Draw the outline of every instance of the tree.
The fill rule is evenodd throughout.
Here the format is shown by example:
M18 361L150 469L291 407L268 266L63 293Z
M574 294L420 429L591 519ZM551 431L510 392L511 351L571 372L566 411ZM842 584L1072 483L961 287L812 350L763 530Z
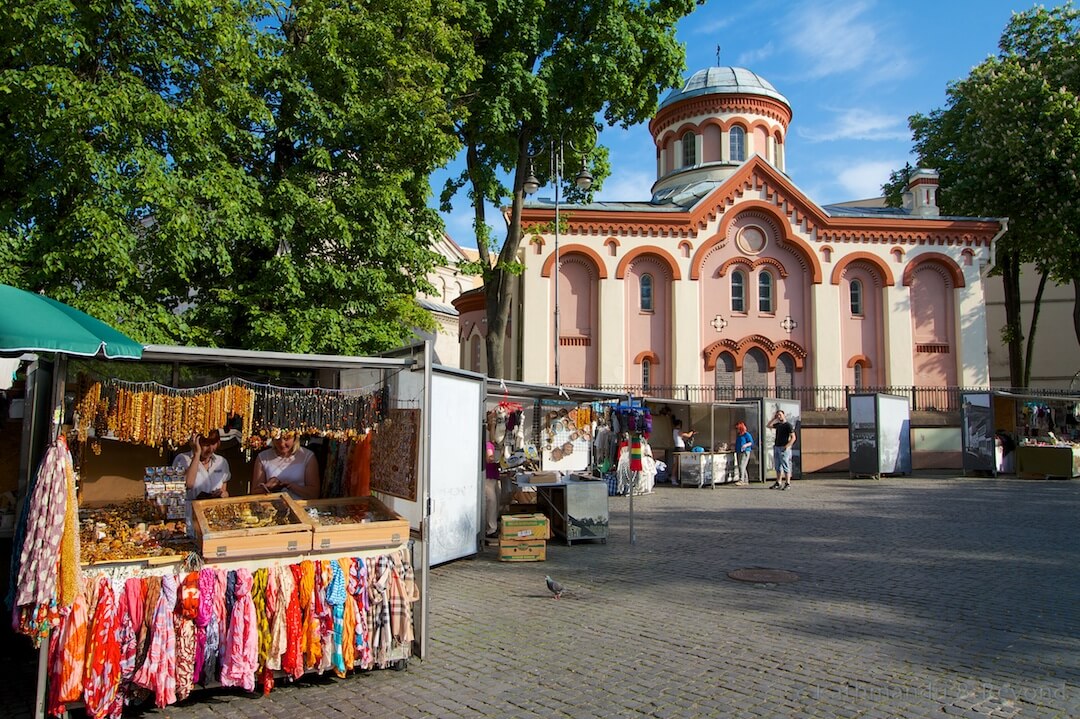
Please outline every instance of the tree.
M521 271L518 258L523 236L521 213L524 200L523 182L529 170L531 157L560 142L568 152L567 163L574 171L597 138L596 117L601 114L607 124L626 127L648 119L655 111L660 91L677 84L685 67L685 50L674 38L675 22L692 11L695 0L572 0L558 4L533 0L479 0L474 16L473 41L484 67L465 97L468 113L455 128L465 151L465 168L459 176L448 180L442 194L442 208L449 211L454 194L467 185L480 259L473 269L482 274L486 297L488 375L504 377L503 350L514 276ZM491 236L485 214L485 202L501 206L510 199L507 234L500 246ZM598 148L589 155L598 190L607 170L606 150ZM548 179L546 159L534 166L542 182ZM565 193L570 201L581 195L569 182ZM513 175L509 189L499 178L500 171Z
M114 0L88 4L65 0L14 0L0 7L0 40L9 51L0 64L0 273L4 281L66 300L143 340L307 352L350 353L378 351L399 345L431 320L413 299L438 259L430 244L441 231L437 214L426 207L429 173L453 157L459 146L453 133L457 98L477 68L467 37L467 7L457 0L399 3L386 0L344 5L322 0L191 0L185 3Z
M974 68L968 77L949 86L947 107L909 118L919 164L941 171L941 207L950 215L997 216L1009 217L1009 232L998 241L995 272L1001 275L1005 292L1006 324L1001 334L1009 349L1010 377L1014 386L1028 386L1031 357L1042 291L1048 278L1059 283L1074 283L1080 307L1080 63L1080 14L1069 4L1050 10L1039 7L1013 16L999 42L1000 53ZM1020 281L1021 265L1033 262L1041 276L1025 351L1021 312ZM898 184L907 177L901 169L883 189L896 201ZM1074 311L1074 330L1080 341L1080 311Z

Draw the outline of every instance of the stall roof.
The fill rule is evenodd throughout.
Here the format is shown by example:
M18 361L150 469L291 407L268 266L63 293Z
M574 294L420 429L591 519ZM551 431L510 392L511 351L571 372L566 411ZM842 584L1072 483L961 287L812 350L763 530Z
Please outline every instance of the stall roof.
M978 394L982 393L991 394L1017 400L1048 401L1058 401L1068 403L1080 403L1080 396L1049 394L1040 394L1036 391L1024 393L1018 393L1010 391L994 390L988 390L984 392L980 391L966 391L961 394Z
M559 387L551 385L525 383L516 381L487 378L487 391L488 397L496 397L507 395L516 398L562 400L577 402L604 401L618 401L626 398L627 394L573 387Z
M234 349L154 345L144 345L141 360L151 362L188 362L289 367L349 369L376 368L398 368L412 366L417 362L409 358L363 357L288 353Z

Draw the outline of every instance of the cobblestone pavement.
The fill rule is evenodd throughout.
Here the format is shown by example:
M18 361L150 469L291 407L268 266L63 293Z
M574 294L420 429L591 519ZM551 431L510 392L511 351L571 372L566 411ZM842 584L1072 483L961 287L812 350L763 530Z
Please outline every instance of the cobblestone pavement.
M547 563L496 563L493 551L435 568L430 576L430 655L400 671L372 671L342 680L318 678L275 689L268 698L223 690L197 692L181 706L145 713L150 717L468 717L527 718L682 717L1078 717L1080 709L1080 482L895 477L881 480L816 479L796 482L791 491L770 491L761 483L747 488L681 489L660 485L653 494L634 498L635 544L630 544L629 498L611 498L612 524L608 543L549 544ZM784 569L800 576L796 583L761 585L731 581L728 571L752 567ZM567 595L555 601L544 587L545 573L567 586Z

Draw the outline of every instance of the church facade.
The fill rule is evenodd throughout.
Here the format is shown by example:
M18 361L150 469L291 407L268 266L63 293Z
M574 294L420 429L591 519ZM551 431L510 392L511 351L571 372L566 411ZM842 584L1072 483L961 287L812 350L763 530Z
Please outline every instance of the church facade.
M664 99L649 126L655 146L657 177L649 200L562 206L563 228L557 241L550 232L528 239L521 252L525 269L516 291L508 367L523 381L550 383L572 384L596 385L752 387L770 393L792 387L981 386L989 385L984 283L995 241L1007 228L998 218L941 217L936 206L937 174L920 169L911 176L904 209L847 205L820 206L804 194L785 173L785 140L792 115L788 101L769 82L744 68L714 67L698 72ZM482 304L461 305L462 366L483 371L476 349L484 332ZM542 226L554 220L554 205L546 201L527 202L522 223Z

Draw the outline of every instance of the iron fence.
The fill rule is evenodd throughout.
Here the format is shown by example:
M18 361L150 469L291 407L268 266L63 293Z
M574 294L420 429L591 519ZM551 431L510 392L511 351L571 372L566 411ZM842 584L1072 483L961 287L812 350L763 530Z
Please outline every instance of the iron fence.
M745 398L775 397L799 400L803 411L845 412L847 408L847 397L852 394L881 393L907 397L912 411L945 412L960 411L962 393L967 392L1009 391L1021 394L1034 394L1047 397L1075 397L1078 392L1065 389L1021 388L883 386L867 387L841 386L808 386L800 387L744 386L673 385L663 386L621 385L573 385L579 387L660 399L671 399L702 403L733 401Z

